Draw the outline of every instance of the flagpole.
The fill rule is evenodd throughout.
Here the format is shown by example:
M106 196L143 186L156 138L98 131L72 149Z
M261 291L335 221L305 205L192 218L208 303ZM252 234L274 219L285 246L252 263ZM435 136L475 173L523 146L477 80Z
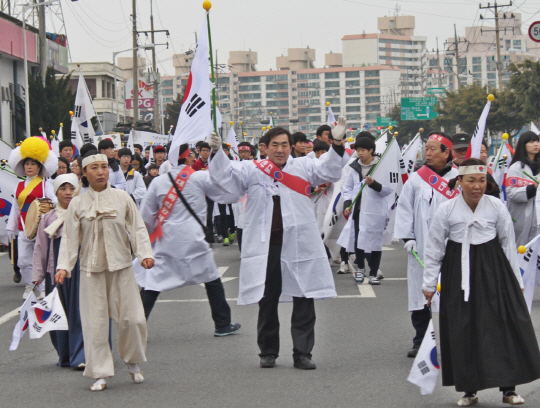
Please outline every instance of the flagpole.
M422 128L420 128L418 132L415 136L409 143L409 144L406 149L402 152L402 156L405 155L405 154L414 143L417 138L420 137L421 133L423 133L424 129Z
M212 98L213 102L212 107L214 132L218 135L217 127L216 104L216 89L214 68L213 55L211 35L210 21L209 16L209 11L212 6L211 2L208 0L203 1L203 7L207 13L207 24L209 45L209 49L211 70L211 80L213 84L212 93Z
M370 176L374 173L378 166L381 162L392 143L397 139L398 133L399 132L395 132L392 138L388 144L384 152L375 166L371 169L369 173L366 177ZM364 182L360 190L354 200L349 207L349 210L352 211L354 205L360 196L366 184Z
M82 71L82 67L81 69L80 64L77 64L79 68L80 73L78 74L83 78L83 82L93 109L94 109L94 113L96 114L96 118L100 128L101 128L102 134L105 134L103 128L96 111L90 92L85 80ZM92 126L91 121L91 117L89 121L90 121L89 126Z

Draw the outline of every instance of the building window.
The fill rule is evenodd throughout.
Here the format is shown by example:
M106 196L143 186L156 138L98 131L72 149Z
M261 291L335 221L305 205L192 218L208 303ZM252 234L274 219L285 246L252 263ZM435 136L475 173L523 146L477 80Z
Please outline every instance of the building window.
M326 90L325 91L325 96L339 96L340 94L340 90L338 89L328 89Z
M380 94L380 88L366 88L365 91L366 94Z
M365 86L376 86L380 85L380 80L378 79L366 79L365 82Z
M328 73L325 73L325 79L335 79L339 78L339 72L332 72Z
M350 71L345 73L345 78L359 78L360 76L360 72L358 71Z
M254 91L261 90L261 86L259 85L243 85L239 86L239 91Z
M369 113L367 114L366 115L366 120L376 120L378 116L378 114L376 113Z
M359 112L361 111L361 107L359 106L348 106L347 105L346 110L347 113L352 112Z
M162 80L161 86L164 87L172 87L173 85L173 81L171 80L164 80L163 82Z
M366 108L366 112L373 112L380 111L380 105L367 105Z
M481 65L473 65L473 70L471 71L476 72L481 72L482 70L482 69Z
M358 80L349 80L351 81L346 81L346 86L349 87L359 87L360 85L360 81Z
M360 97L353 97L349 98L346 98L346 103L349 104L361 103Z
M278 84L277 87L278 90L282 90L287 89L287 91L289 87L288 84Z
M277 90L278 88L277 84L268 84L267 82L266 87L267 92L269 90Z
M328 88L339 88L340 84L339 81L328 81L325 83L325 87Z
M481 57L473 57L472 59L472 63L473 65L477 64L475 65L481 64Z
M340 98L327 98L326 101L331 103L332 105L337 104L335 105L340 104ZM334 108L333 106L332 109Z
M259 93L253 93L251 94L240 94L240 99L259 99L261 98L261 94Z
M366 102L369 103L380 103L380 96L370 96L366 97Z
M346 89L346 95L360 95L360 89L356 89L352 88L354 89Z
M369 71L365 71L365 76L368 77L378 77L379 75L379 70L367 70Z
M167 88L166 89L162 89L162 94L165 95L173 95L173 89Z
M239 77L239 83L252 83L261 82L261 78L256 76L252 77ZM267 79L268 81L268 78Z

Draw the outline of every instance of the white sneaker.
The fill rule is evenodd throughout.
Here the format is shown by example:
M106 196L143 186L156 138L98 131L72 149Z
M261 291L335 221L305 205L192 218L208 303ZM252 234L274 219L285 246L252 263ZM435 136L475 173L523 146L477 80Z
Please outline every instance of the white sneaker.
M359 271L358 270L357 265L355 263L353 259L349 258L349 260L348 264L350 272L354 273Z
M507 396L503 395L503 397L502 402L507 404L514 405L521 405L525 403L525 400L519 395L514 392L512 395Z
M350 273L350 269L348 263L344 262L341 262L341 266L337 273L340 274L345 274Z
M376 275L377 279L382 280L384 279L384 276L381 270L380 269L378 270Z
M478 398L477 396L471 397L467 397L463 396L457 403L457 405L461 407L467 407L475 404L478 403Z
M354 279L357 284L361 284L364 282L365 276L365 269L361 269L356 272L354 272Z
M34 285L30 284L29 286L28 283L25 287L25 290L22 297L25 300L29 297L33 290Z

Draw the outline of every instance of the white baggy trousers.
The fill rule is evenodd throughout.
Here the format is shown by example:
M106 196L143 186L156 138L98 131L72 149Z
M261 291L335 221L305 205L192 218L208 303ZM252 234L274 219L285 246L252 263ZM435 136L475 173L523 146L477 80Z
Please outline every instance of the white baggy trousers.
M141 299L132 266L114 272L82 273L80 279L80 310L83 333L86 364L84 376L94 378L106 378L114 375L114 366L112 354L109 344L109 318L116 320L119 335L118 346L120 357L125 363L142 363L146 361L147 327Z

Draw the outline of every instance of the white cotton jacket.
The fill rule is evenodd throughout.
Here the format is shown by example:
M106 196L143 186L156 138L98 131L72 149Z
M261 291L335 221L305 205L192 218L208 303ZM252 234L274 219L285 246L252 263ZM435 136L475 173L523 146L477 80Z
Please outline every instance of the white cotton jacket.
M131 250L141 260L153 257L148 233L141 216L132 198L124 191L108 187L99 193L90 188L85 192L73 198L69 205L64 224L63 235L60 248L57 269L66 269L70 278L71 271L75 266L77 260L80 256L80 272L112 272L132 266ZM91 215L97 204L96 216Z
M132 168L128 171L128 176L126 180L126 192L131 196L132 196L138 206L139 206L147 191L142 175L137 171Z
M375 251L381 251L383 242L383 234L388 218L388 199L393 190L381 183L383 180L375 180L382 185L381 191L377 191L366 185L362 191L362 195L359 199L360 211L358 218L359 228L357 247L368 253ZM379 157L377 157L368 165L364 165L359 158L349 166L353 168L349 172L343 186L343 195L344 201L354 201L361 188L364 175L368 174L370 169L377 164ZM346 249L351 252L354 252L354 221L352 213L339 241L347 244ZM361 167L362 176L358 171Z
M511 217L507 209L500 199L484 195L473 212L460 194L457 198L441 204L435 214L429 230L425 256L425 264L423 289L430 292L435 292L442 263L446 250L446 239L462 244L462 287L464 291L465 300L468 301L468 291L470 287L470 261L469 257L470 245L479 245L492 240L497 237L521 288L524 288L518 262Z
M181 287L209 282L219 278L219 274L214 259L212 250L205 239L205 234L202 227L186 208L179 198L162 225L163 236L159 238L152 244L155 261L155 266L151 269L145 270L134 263L138 285L148 290L165 291ZM206 226L207 208L206 196L213 200L225 203L230 203L238 200L238 196L227 194L212 184L208 172L204 171L197 171L191 175L181 193L202 222ZM148 230L151 234L158 226L158 216L164 200L172 186L169 176L165 174L154 179L150 185L147 194L140 207L141 215ZM174 180L185 165L178 165L170 173Z
M515 222L513 224L515 234L515 238L517 245L525 245L537 235L537 220L536 201L534 197L528 200L527 193L527 186L519 187L506 186L507 200L507 208ZM507 173L507 179L513 177L517 177L530 180L523 172L533 175L532 169L526 164L522 167L522 162L517 162L510 166Z
M424 263L429 229L436 211L442 203L448 201L447 197L435 190L415 172L409 178L405 183L398 201L394 233L394 237L398 239L416 239L418 256ZM409 253L408 258L407 278L408 288L408 303L409 311L424 309L425 299L422 291L423 277L423 269L414 256ZM441 177L447 181L458 176L458 169L453 168Z
M126 181L124 176L120 167L119 167L117 171L113 171L113 170L110 166L109 169L109 178L108 180L110 185L113 186L117 189L124 190L125 192L126 188Z
M273 209L273 195L279 194L283 224L283 240L281 258L282 279L282 301L291 300L290 297L324 298L336 296L335 285L322 240L317 227L312 203L309 197L296 192L273 179L262 171L251 161L230 161L220 149L209 165L211 181L225 191L242 196L247 193L247 201L245 213L243 239L242 245L238 305L258 303L264 294ZM295 158L290 157L282 171L301 178L312 185L318 185L328 182L336 182L341 178L342 158L332 149L319 160L314 160L307 157Z

